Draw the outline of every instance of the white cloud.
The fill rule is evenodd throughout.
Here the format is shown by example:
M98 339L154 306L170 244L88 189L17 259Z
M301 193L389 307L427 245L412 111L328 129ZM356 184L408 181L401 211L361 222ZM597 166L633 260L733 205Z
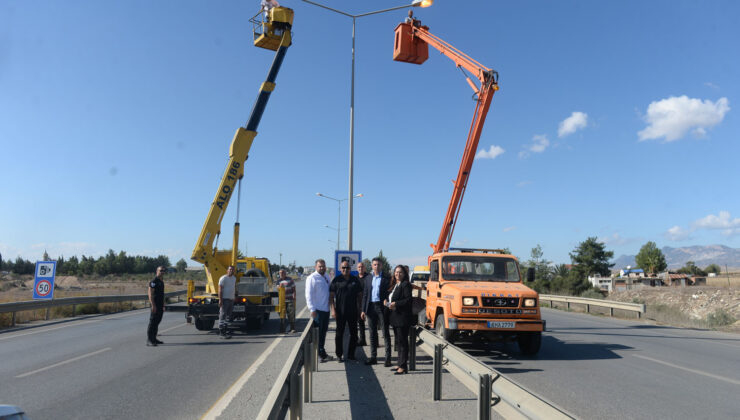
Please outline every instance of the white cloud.
M719 86L711 82L705 82L704 85L713 89L719 89Z
M521 151L519 154L519 158L524 158L528 157L530 153L541 153L545 151L550 144L550 142L546 135L534 135L532 139L532 144L525 146L525 150Z
M503 232L508 232L512 231L516 229L516 226L509 226L511 227L507 227L503 228Z
M604 237L598 237L598 241L602 242L607 245L618 246L624 245L635 242L638 239L634 238L626 238L622 237L619 233L615 233L611 235Z
M515 185L520 188L521 188L526 186L532 184L532 181L526 180L524 180L519 182Z
M576 111L571 114L571 116L560 122L558 130L558 137L563 137L574 133L580 129L586 128L588 121L588 117L586 113Z
M715 102L691 98L685 96L673 97L650 103L644 120L649 124L646 128L638 132L639 141L662 138L669 142L677 140L685 136L687 132L692 131L695 135L700 137L706 134L706 130L720 123L729 110L728 99L724 97Z
M668 240L675 241L681 241L689 238L689 232L686 230L678 226L673 226L664 233L664 238L665 236Z
M740 234L740 218L735 218L733 219L728 211L721 211L716 215L711 214L694 222L693 227L697 229L721 230L723 235L732 236Z
M505 152L505 150L499 146L491 145L487 152L485 149L479 150L475 156L475 159L494 159Z

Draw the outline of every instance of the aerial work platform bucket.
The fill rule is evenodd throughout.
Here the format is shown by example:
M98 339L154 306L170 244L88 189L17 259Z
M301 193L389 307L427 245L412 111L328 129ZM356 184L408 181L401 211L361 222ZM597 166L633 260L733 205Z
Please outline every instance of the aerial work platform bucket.
M413 23L401 23L396 27L395 32L394 52L393 59L398 61L416 64L421 64L428 59L428 44L420 38L413 35L412 28ZM428 27L421 27L427 30Z
M285 34L285 46L291 45L291 31L294 13L292 9L281 7L274 7L267 12L267 17L261 12L249 20L253 25L254 46L275 51L281 46Z

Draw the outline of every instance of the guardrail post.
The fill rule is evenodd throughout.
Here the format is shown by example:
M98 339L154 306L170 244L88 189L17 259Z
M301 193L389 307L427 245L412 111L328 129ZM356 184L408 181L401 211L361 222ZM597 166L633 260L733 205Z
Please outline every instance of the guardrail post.
M319 338L318 325L312 320L310 320L313 324L311 328L312 340L312 351L311 349L313 365L312 366L314 372L318 372L318 352Z
M586 312L589 313L590 313L590 304L586 304Z
M614 308L609 308L611 318L612 317L614 316Z
M492 390L491 377L489 374L480 374L479 377L478 404L478 420L491 420L491 394Z
M417 330L415 326L410 327L409 340L409 371L416 371L415 365L416 359L416 342Z
M290 414L290 420L299 420L302 416L302 410L301 391L300 387L301 383L297 370L290 373L289 380L289 392Z
M567 305L567 309L570 310L570 302L566 302Z
M14 327L16 324L16 312L12 312L11 321L11 327Z
M303 374L303 385L304 403L312 403L312 380L313 364L317 362L312 358L312 349L311 345L313 336L311 335L308 340L304 343L303 350L304 365Z
M442 382L442 368L443 348L441 344L436 344L434 351L433 373L434 381L434 401L438 401L441 400Z
M75 317L76 315L76 305L72 305L73 310L72 315L72 317Z

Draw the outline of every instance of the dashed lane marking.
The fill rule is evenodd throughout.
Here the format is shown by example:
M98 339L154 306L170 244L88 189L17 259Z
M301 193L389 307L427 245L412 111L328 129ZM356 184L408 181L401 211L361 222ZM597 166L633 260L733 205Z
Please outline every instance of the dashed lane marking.
M101 349L96 351L79 356L70 359L51 365L32 371L19 375L15 376L15 378L21 378L29 376L38 373L73 362L105 352L111 350L109 346L108 348Z
M709 377L723 381L738 385L740 385L740 381L734 379L721 376L698 370L685 367L677 365L671 363L656 359L645 356L635 354L634 357L636 357L647 360L667 366L679 369L693 373Z

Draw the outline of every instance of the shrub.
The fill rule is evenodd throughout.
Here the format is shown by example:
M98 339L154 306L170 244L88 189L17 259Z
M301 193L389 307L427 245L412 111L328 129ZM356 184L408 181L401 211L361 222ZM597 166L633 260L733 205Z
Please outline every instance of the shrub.
M589 289L581 294L580 297L585 298L600 299L604 299L604 297L602 293L593 289Z
M736 320L730 313L723 309L719 309L707 316L707 323L711 328L718 327L733 324Z
M99 310L98 304L90 303L92 304L88 304L78 305L77 310L78 314L93 314L100 313L100 308Z

